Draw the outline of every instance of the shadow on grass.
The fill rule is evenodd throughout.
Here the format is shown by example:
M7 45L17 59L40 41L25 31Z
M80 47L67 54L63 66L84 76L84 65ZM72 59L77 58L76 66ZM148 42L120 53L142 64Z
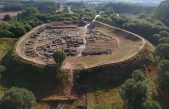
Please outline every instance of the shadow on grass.
M145 67L146 66L150 64L150 62L146 59L143 59L139 60L132 60L130 63L129 61L115 64L113 65L103 66L99 68L92 69L79 72L76 73L75 78L75 89L77 94L82 94L87 92L103 90L107 90L118 86L118 87L122 84L123 84L126 79L129 78L133 71L137 69L144 69Z
M13 87L14 86L19 87L26 88L32 91L36 96L39 99L49 95L57 92L53 92L59 90L60 84L58 80L56 78L57 70L58 68L54 65L49 65L43 68L38 68L38 67L31 64L25 64L27 63L19 62L18 60L15 56L14 57L10 51L2 60L2 64L6 66L7 70L2 74L1 85L7 88Z
M56 76L58 72L58 68L54 65L49 65L43 68L38 67L32 64L29 64L21 62L10 52L2 59L2 64L6 66L7 70L7 71L2 74L2 80L1 84L5 87L9 88L13 86L26 88L30 90L35 94L38 99L58 93L63 92L60 87L60 82L58 78L56 78ZM83 94L89 91L102 90L106 90L122 84L130 75L134 70L138 69L143 68L149 64L150 64L149 60L146 58L138 58L123 62L112 65L104 66L89 70L82 70L79 72L75 72L74 77L75 78L74 85L74 91L77 95L82 94Z

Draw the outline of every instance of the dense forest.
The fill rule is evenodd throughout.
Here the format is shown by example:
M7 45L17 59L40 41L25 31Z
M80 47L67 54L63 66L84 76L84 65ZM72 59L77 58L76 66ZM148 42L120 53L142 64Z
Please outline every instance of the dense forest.
M108 11L112 11L116 13L125 14L137 15L141 13L148 14L152 13L153 11L156 7L157 6L144 6L139 4L135 4L121 3L110 3L108 4L104 4L103 6L99 6L98 9L98 10L102 11L100 10Z
M169 13L168 15L169 11L169 1L167 0L163 0L165 1L162 1L158 7L156 9L153 14L153 17L160 20L164 23L169 26L169 18L168 20L169 16Z

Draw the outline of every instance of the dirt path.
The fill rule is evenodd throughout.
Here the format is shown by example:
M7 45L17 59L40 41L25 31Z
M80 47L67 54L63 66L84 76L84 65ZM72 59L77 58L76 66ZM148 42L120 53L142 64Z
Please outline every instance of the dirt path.
M61 4L60 3L60 7L57 11L56 9L56 13L61 12L65 11L64 10L64 6Z
M93 94L89 92L87 94L87 109L94 109L94 103L93 98L94 100L93 95Z
M78 49L79 49L79 55L77 56L82 56L82 53L86 46L87 42L85 37L87 32L87 27L91 24L86 24L88 25L85 25L84 29L83 42L85 44L81 45L80 46Z
M62 70L63 68L66 74L68 79L67 82L68 82L65 87L64 92L65 95L67 96L71 96L72 95L73 81L74 80L73 76L73 72L72 65L68 62L67 62L62 66Z
M74 14L74 12L72 11L70 6L67 7L68 9L69 14Z
M85 25L84 29L83 42L84 44L79 47L80 51L78 56L82 56L82 53L86 46L87 42L86 38L85 37L87 32L88 26L90 26L91 23L96 21L97 18L101 16L100 15L96 15L94 19L92 20L93 21Z

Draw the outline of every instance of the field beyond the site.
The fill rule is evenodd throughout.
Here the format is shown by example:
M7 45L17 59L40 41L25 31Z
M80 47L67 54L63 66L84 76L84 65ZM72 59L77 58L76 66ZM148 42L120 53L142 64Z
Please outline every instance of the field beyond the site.
M14 12L0 12L0 19L1 21L4 17L4 16L8 14L9 15L13 17L17 16L17 14L21 11L18 11Z

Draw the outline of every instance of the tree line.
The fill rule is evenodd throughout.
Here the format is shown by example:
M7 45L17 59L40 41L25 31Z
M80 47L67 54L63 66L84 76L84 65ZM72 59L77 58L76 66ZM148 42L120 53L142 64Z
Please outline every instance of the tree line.
M142 13L146 14L150 14L151 13L155 10L156 6L148 6L144 5L146 6L139 4L123 3L105 3L105 4L97 6L96 9L96 10L101 11L105 10L103 11L108 12L113 12L121 14L126 14L137 15Z
M169 13L168 15L169 11L169 0L166 0L162 1L158 7L156 9L153 14L153 18L159 19L160 20L164 23L169 26Z
M34 8L32 7L36 8L41 12L45 13L49 13L53 12L59 8L59 4L55 2L51 1L29 1L31 0L26 1L18 0L19 1L14 0L12 1L4 1L3 4L3 8L1 10L6 12L7 11L21 11L27 8Z

